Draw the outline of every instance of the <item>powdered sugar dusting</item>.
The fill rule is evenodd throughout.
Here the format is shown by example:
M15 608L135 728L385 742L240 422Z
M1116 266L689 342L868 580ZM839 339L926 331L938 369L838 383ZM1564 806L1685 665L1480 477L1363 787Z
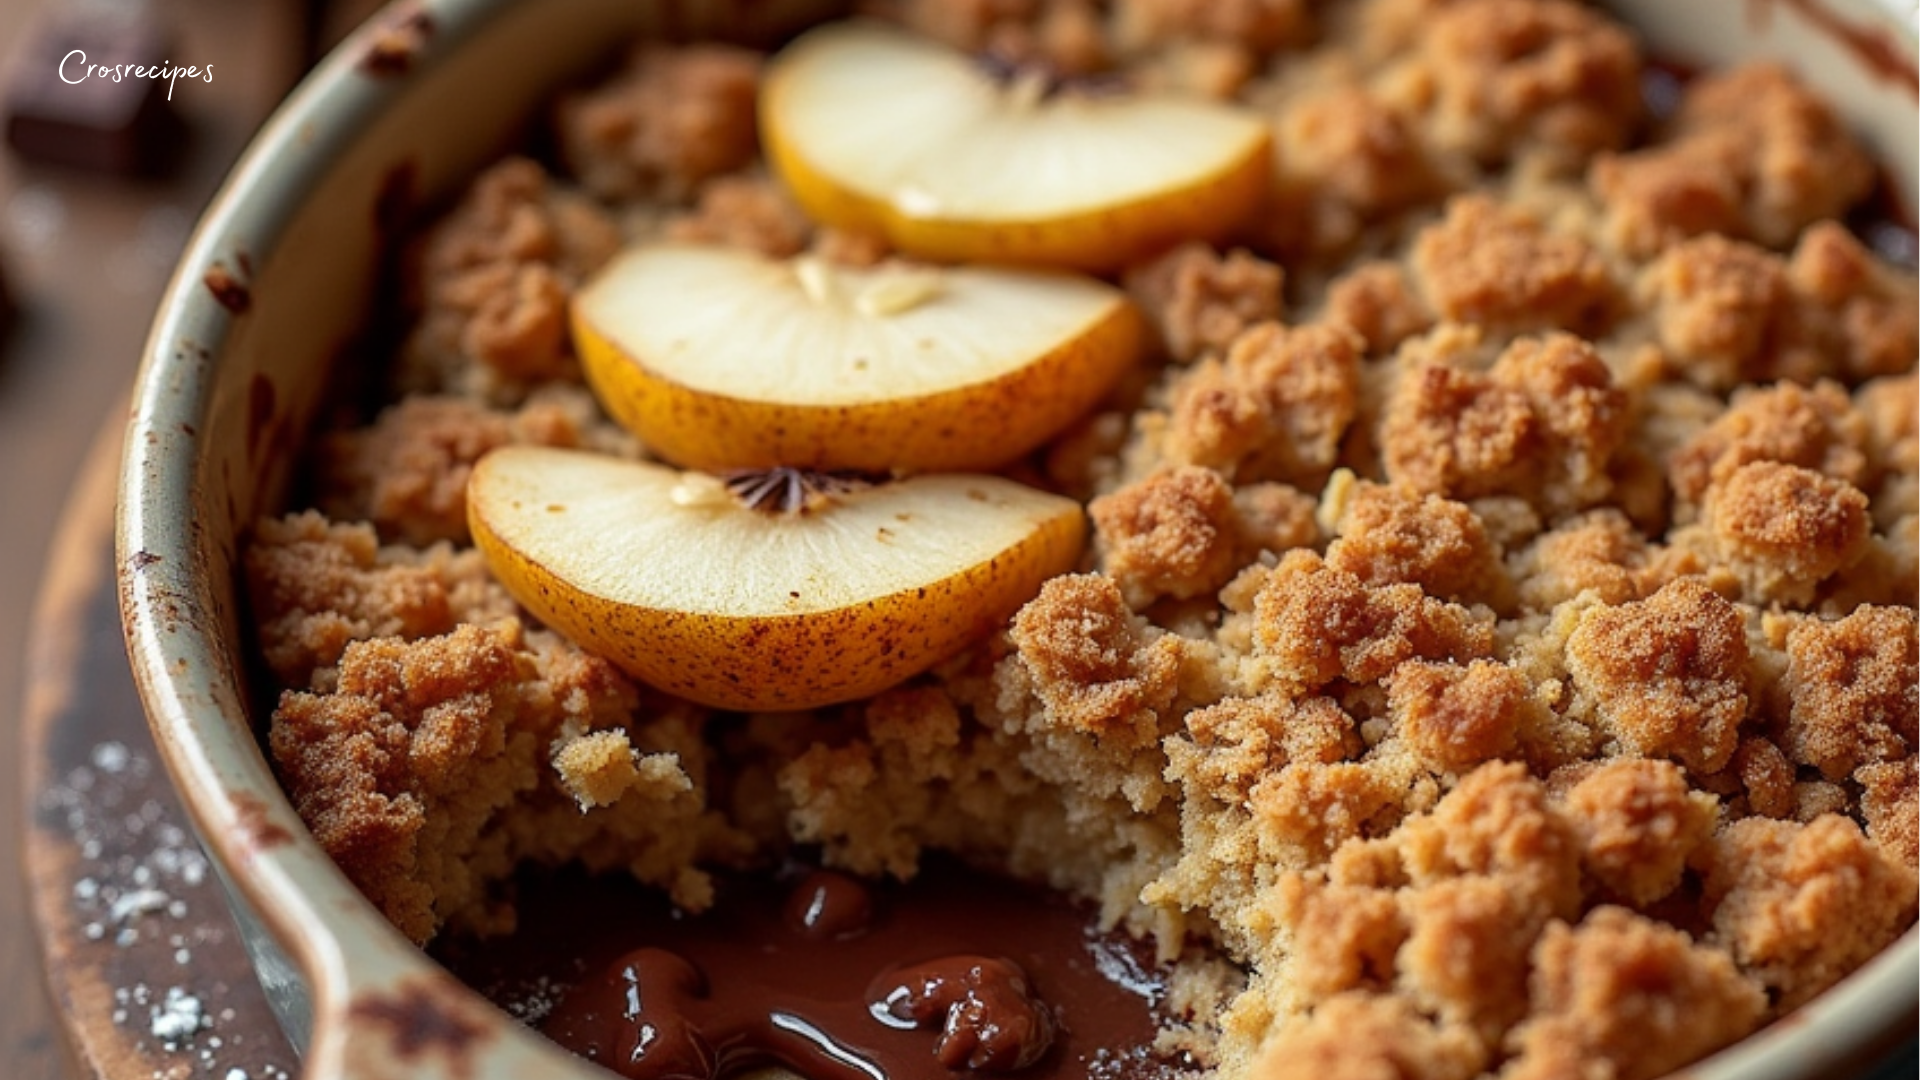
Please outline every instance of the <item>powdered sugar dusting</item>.
M224 900L210 874L210 862L167 792L165 778L150 755L119 740L95 744L54 784L41 792L37 808L41 824L67 834L78 856L68 900L82 960L118 979L108 1018L152 1068L152 1080L289 1080L294 1059L260 1001ZM146 978L121 977L122 972L146 972Z

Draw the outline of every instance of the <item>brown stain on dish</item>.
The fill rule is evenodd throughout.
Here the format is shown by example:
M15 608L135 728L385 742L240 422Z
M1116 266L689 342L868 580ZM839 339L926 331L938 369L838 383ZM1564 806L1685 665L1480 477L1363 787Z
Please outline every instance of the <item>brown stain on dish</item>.
M250 457L257 459L262 443L262 439L273 420L277 403L277 390L272 380L262 373L255 373L249 381L246 443Z
M418 166L413 159L405 159L388 168L377 190L373 207L374 223L378 236L384 239L400 237L411 220L417 202Z
M232 799L236 836L245 847L255 851L272 849L292 842L294 837L290 831L271 820L266 803L254 795L237 792Z
M142 550L134 554L130 560L131 568L137 572L162 561L162 556Z
M420 52L431 39L436 29L434 21L428 12L416 6L411 10L404 10L375 30L371 42L359 63L360 70L375 77L398 77L410 71Z
M356 999L347 1010L352 1030L375 1036L384 1035L400 1063L408 1065L433 1056L443 1057L447 1073L461 1078L474 1074L476 1053L496 1032L453 995L457 993L452 984L434 978L417 978L403 981L391 995L368 994Z
M1904 86L1909 94L1920 100L1920 69L1895 38L1883 27L1851 20L1833 11L1821 0L1750 0L1747 7L1749 27L1763 31L1771 25L1774 3L1780 3L1796 11L1810 24L1847 50L1870 72L1882 80Z
M223 264L215 263L203 276L203 283L219 304L235 315L243 314L251 308L251 290L236 277Z

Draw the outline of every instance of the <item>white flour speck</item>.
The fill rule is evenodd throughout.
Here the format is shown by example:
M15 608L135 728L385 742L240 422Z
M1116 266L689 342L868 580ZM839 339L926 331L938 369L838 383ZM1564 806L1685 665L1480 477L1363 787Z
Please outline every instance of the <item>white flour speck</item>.
M205 1016L200 998L177 986L169 988L163 1002L151 1010L151 1034L170 1050L177 1049L201 1031L211 1027L211 1019Z
M95 747L90 758L95 767L108 774L120 774L125 770L131 758L130 752L126 746L118 742L105 742Z

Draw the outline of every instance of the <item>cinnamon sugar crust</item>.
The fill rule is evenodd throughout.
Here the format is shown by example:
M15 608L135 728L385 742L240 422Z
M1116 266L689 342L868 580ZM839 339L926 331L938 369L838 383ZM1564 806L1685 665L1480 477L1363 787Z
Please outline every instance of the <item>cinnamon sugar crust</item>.
M910 877L934 850L1094 900L1105 923L1150 939L1173 975L1164 1043L1225 1079L1663 1076L1786 1015L1911 930L1916 904L1915 752L1920 749L1919 284L1839 224L1872 184L1872 163L1835 113L1783 66L1749 63L1690 80L1671 116L1642 116L1636 39L1595 7L1558 0L1358 0L1348 3L1027 0L899 1L864 6L960 48L1241 99L1273 123L1277 152L1269 209L1230 244L1180 246L1118 274L1154 329L1156 354L1018 475L1085 501L1094 537L1078 570L1049 582L1004 628L930 672L864 701L794 716L718 715L647 689L529 619L467 544L463 476L487 449L521 441L644 456L581 385L562 322L571 291L622 243L663 236L866 265L891 254L874 238L814 227L758 161L752 101L762 55L724 47L650 45L556 110L557 161L508 160L484 172L408 249L409 326L379 410L316 435L305 458L316 506L257 522L244 555L252 627L278 696L267 744L313 833L383 912L414 940L508 928L515 866L573 861L638 877L698 910L714 868L768 864L801 846L854 873Z

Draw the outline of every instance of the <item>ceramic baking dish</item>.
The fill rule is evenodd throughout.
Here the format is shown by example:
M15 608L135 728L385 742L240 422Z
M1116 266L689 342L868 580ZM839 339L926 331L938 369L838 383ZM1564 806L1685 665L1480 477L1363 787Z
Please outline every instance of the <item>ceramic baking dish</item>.
M312 1079L586 1077L605 1074L545 1042L460 984L399 935L331 863L288 804L260 750L265 721L251 693L236 575L239 535L256 514L275 508L335 356L350 344L370 311L375 269L408 211L446 195L487 160L511 148L525 121L561 82L608 59L612 44L646 31L765 39L822 14L822 4L618 0L442 0L391 7L343 45L303 83L262 131L204 215L163 301L140 370L126 444L118 527L118 589L132 664L158 746L232 898L261 978ZM1662 54L1705 66L1753 56L1782 57L1826 92L1889 166L1911 213L1917 178L1913 6L1857 0L1623 0L1612 5ZM1920 1004L1920 936L1913 932L1815 1003L1691 1070L1690 1077L1804 1080L1859 1066L1911 1034Z

